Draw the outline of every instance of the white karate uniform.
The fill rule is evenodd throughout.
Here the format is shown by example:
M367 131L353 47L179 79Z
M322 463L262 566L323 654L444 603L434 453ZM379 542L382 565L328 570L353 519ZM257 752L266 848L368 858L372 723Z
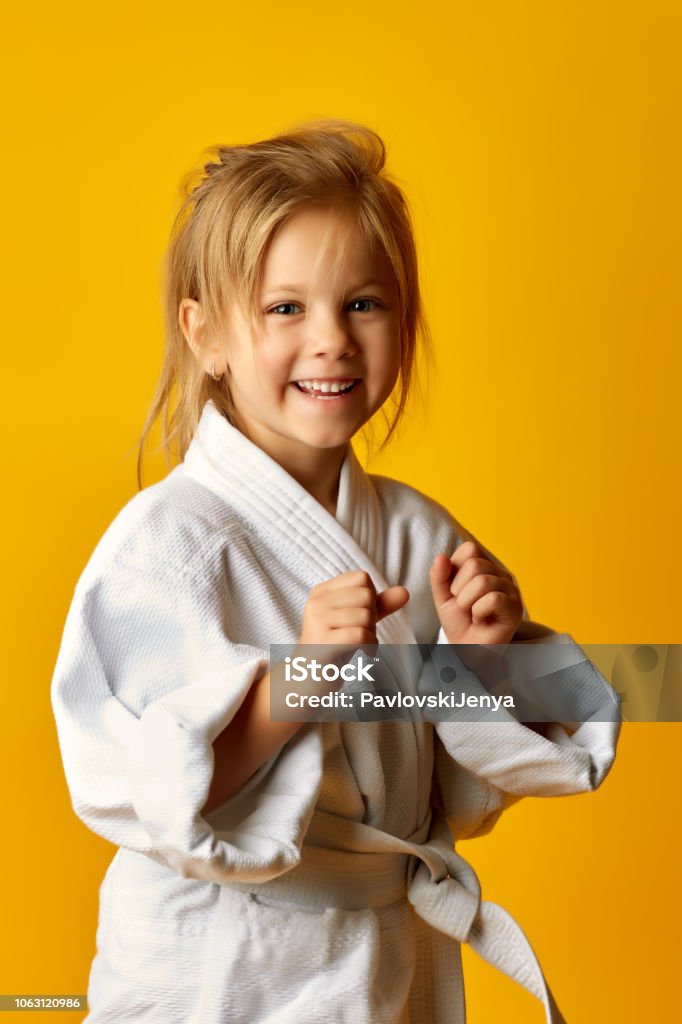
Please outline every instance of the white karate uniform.
M213 773L212 742L236 714L252 683L269 669L269 645L296 642L311 587L349 570L366 569L378 590L401 583L411 592L407 606L377 624L380 644L447 643L433 606L428 571L437 551L451 552L468 534L440 504L401 482L365 473L350 448L341 470L336 518L331 515L277 463L234 428L209 401L185 458L164 480L135 495L108 527L76 586L54 674L52 700L65 772L75 811L91 829L119 847L101 884L97 950L88 982L89 1024L336 1024L461 1024L465 1019L460 943L465 941L541 999L548 1022L562 1019L520 927L500 907L482 900L474 871L454 850L453 839L486 833L507 806L522 796L583 792L600 785L614 758L619 723L588 720L572 735L555 724L544 738L518 722L307 722L228 802L201 815ZM553 634L574 670L591 665L569 636ZM434 775L446 813L431 805Z

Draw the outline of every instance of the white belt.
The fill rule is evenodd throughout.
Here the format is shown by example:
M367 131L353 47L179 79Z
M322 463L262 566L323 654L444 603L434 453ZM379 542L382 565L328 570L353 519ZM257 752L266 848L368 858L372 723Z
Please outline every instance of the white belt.
M379 829L316 809L303 844L300 865L263 884L230 883L231 887L259 894L312 910L334 907L353 909L384 906L406 897L420 917L434 928L461 943L468 943L482 958L520 984L544 1004L547 1024L565 1024L530 944L514 918L497 904L481 900L480 882L471 866L454 850L451 833L444 817L432 809L420 828L405 841Z

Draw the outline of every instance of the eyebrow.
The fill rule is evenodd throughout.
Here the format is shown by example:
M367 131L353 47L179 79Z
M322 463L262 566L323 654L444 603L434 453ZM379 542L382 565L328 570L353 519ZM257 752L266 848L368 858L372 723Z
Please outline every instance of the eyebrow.
M305 292L308 286L292 284L282 284L271 287L262 294L268 295L283 291L298 292ZM347 291L349 293L372 287L390 287L389 281L370 281L351 286Z

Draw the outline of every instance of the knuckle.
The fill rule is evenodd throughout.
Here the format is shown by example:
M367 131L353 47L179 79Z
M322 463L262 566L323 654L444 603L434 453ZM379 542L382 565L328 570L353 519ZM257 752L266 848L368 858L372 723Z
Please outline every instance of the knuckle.
M371 587L372 583L371 578L368 572L361 570L356 570L349 574L355 578L358 582L359 586Z

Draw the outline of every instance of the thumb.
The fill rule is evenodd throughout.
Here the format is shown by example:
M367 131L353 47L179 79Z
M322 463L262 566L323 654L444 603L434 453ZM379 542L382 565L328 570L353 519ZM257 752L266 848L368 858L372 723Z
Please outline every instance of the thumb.
M393 586L378 594L376 599L377 617L377 622L403 607L408 601L410 596L408 590L402 586Z
M452 596L450 588L455 572L455 568L447 555L440 553L435 558L429 573L430 581L434 603L437 608L449 600Z

